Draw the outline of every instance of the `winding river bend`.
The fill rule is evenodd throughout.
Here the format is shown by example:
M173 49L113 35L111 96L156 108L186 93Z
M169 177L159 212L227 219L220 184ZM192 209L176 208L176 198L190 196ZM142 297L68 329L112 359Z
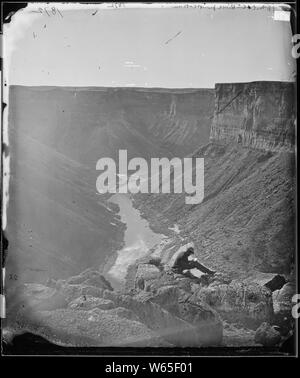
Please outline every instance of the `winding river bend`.
M127 226L124 237L125 247L117 252L117 257L113 265L107 273L108 276L112 278L114 282L121 284L123 281L126 275L128 267L138 259L146 255L149 250L156 245L159 244L164 237L164 235L155 233L151 230L147 220L141 217L139 210L138 210L133 207L132 200L128 194L115 194L108 200L118 205L120 210L119 213L122 222L124 222Z

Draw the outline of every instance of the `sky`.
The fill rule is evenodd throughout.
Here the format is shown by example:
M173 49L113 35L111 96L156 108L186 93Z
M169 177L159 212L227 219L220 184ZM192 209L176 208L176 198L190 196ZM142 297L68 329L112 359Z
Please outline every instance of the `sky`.
M210 88L221 82L243 82L259 80L291 80L296 63L291 54L291 31L289 22L274 19L274 9L248 9L240 8L230 9L155 7L151 6L142 8L105 8L95 5L65 5L51 10L51 6L37 3L14 15L12 21L4 30L4 64L8 85L109 86L163 87L170 88Z

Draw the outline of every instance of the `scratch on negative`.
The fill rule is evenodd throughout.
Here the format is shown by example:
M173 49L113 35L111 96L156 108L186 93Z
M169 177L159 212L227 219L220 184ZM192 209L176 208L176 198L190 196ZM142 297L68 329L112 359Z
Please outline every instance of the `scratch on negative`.
M178 33L171 38L164 43L167 44L170 42L182 33L182 31L179 31Z

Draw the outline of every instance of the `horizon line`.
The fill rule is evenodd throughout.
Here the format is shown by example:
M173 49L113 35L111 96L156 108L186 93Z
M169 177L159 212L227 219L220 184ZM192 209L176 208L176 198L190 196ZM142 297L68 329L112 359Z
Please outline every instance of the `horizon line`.
M268 83L295 83L295 80L255 80L251 81L247 81L227 82L216 82L213 87L165 87L155 86L151 87L145 86L134 86L130 85L120 86L108 86L86 85L56 85L44 84L38 85L16 84L11 84L7 87L19 87L42 88L57 88L66 89L71 88L69 89L77 88L82 89L86 88L117 89L143 89L150 90L148 89L159 90L157 89L164 90L191 90L206 89L211 90L215 89L216 85L231 84L236 84L257 83L261 82Z

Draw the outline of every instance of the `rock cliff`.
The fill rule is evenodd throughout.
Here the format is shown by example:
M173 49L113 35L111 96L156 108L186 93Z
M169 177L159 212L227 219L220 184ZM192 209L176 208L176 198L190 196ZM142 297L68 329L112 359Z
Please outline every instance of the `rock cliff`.
M215 102L214 115L210 135L210 140L214 142L228 143L233 141L245 146L252 147L269 151L288 150L293 150L295 142L295 87L294 83L288 82L267 82L261 81L259 82L224 84L216 84L215 89Z

